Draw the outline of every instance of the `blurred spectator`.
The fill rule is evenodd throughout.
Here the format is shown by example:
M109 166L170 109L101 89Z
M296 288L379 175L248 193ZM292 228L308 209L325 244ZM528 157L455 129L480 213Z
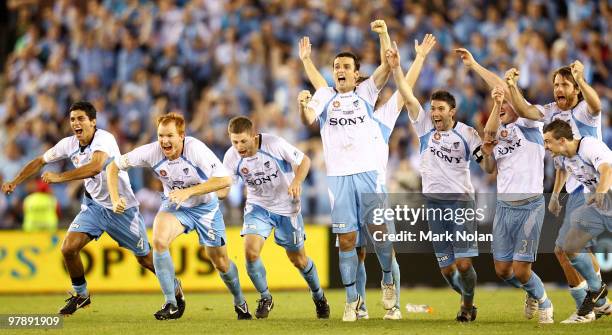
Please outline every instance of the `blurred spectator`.
M30 180L26 185L26 190L28 194L23 201L23 230L26 232L43 232L41 231L53 232L57 230L58 224L58 212L59 208L57 200L51 191L50 186L39 179L37 180Z

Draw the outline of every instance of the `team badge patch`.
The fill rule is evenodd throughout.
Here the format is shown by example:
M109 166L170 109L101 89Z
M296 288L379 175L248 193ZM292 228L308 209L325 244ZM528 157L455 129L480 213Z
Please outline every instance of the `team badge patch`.
M265 168L270 168L270 161L266 161L264 164Z
M460 145L460 142L454 142L453 145L454 149L458 149Z
M244 174L248 174L249 172L248 168L247 167L243 167L241 170L242 173Z
M189 171L189 169L188 168L184 168L183 171L185 175L187 175Z
M441 134L439 132L435 132L433 137L434 137L435 140L439 141L441 138Z
M336 100L336 101L333 102L332 105L334 108L339 108L340 106L340 102Z
M356 99L353 103L354 107L358 107L359 101L357 100Z
M167 176L167 172L166 171L162 169L161 171L160 169L160 174L162 177L166 177Z
M508 136L508 131L505 129L500 132L500 136L504 138Z

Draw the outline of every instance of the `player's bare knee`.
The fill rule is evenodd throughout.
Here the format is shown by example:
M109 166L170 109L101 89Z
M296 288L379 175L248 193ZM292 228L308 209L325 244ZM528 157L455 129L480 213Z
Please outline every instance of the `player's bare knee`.
M472 264L470 260L468 259L466 260L457 260L456 262L457 270L460 272L465 272L469 270L472 266Z
M288 255L289 259L295 267L301 270L303 270L306 266L308 262L308 260L306 256L301 254L290 254Z
M211 260L216 269L220 272L225 273L229 270L229 260L227 256L227 255L223 256L219 256L211 258Z
M157 252L161 252L165 251L169 248L169 244L167 240L167 239L161 237L155 236L154 236L152 241L153 249Z
M356 233L349 233L345 234L339 234L339 247L341 251L349 251L355 248L356 240Z
M246 250L245 248L245 257L247 262L253 262L257 261L258 258L259 260L260 254L257 250L247 248Z
M455 267L451 265L451 266L444 267L440 269L441 274L445 277L447 277L451 276L454 272L456 268Z
M516 261L513 265L512 270L513 268L514 275L521 283L525 283L526 282L530 279L531 275L531 269L530 265L522 263L516 263Z
M79 256L80 249L81 249L78 244L79 243L74 243L66 241L64 241L63 245L62 243L61 251L65 259L69 259L74 258Z
M511 277L513 273L512 272L512 267L510 266L498 266L496 263L495 267L496 275L501 279L507 279Z

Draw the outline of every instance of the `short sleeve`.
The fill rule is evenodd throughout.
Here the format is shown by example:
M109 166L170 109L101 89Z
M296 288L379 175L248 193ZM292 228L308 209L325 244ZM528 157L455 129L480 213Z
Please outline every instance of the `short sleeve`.
M223 163L223 164L228 171L231 174L232 178L234 184L238 181L239 176L237 172L237 165L238 161L237 161L235 152L233 147L230 147L226 152L224 156Z
M396 91L389 99L389 100L374 112L374 117L386 126L393 129L401 111L401 108L398 108L397 102L399 93Z
M598 172L600 166L605 163L612 165L612 151L608 148L606 144L594 138L590 137L585 137L582 141L580 153L581 158L585 160L588 163L594 166L594 167Z
M470 150L470 152L474 152L478 147L482 145L482 141L476 130L474 128L468 127L466 125L465 137Z
M44 163L50 163L64 159L68 158L71 154L70 149L70 138L68 137L59 141L56 145L45 152L43 156Z
M187 154L187 159L194 163L199 169L201 169L208 178L217 177L227 177L231 175L228 170L218 158L205 144L198 140L194 139L190 143L189 151Z
M139 147L121 156L114 161L120 170L126 170L130 168L137 167L151 167L156 163L152 162L153 160L153 155L155 151L159 145L156 141Z
M276 144L276 149L280 155L284 160L289 162L294 165L300 165L304 157L304 153L297 148L292 145L285 140L277 137Z
M329 102L334 96L335 94L333 89L329 87L323 87L316 90L316 91L311 100L308 104L308 107L314 111L317 118L324 112Z
M588 108L588 104L583 100L573 109L574 117L580 122L592 127L598 127L601 123L601 113L594 116L590 113Z
M361 83L356 87L356 94L363 99L372 106L375 106L380 91L376 86L372 76Z
M432 130L434 127L430 117L430 113L425 111L419 103L419 112L418 116L416 120L411 118L410 113L408 113L410 120L413 124L416 132L419 137L424 135Z

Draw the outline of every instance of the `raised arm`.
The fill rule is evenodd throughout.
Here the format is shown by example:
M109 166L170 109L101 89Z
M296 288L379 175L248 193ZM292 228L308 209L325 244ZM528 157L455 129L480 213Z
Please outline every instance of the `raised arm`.
M384 86L388 79L390 70L389 66L384 56L386 54L386 50L390 48L390 37L389 37L386 24L384 20L376 20L371 23L371 30L378 34L380 42L381 65L377 67L372 76L377 89L380 89Z
M108 154L101 151L97 151L93 153L90 162L77 168L62 173L46 172L42 175L42 180L48 183L58 183L75 180L79 180L88 178L93 177L100 173L104 168L105 163L108 158Z
M19 172L15 178L11 181L7 182L2 185L2 190L5 194L9 194L13 192L17 186L27 179L34 175L38 173L42 167L46 164L42 156L39 156L26 164Z
M426 34L421 44L418 43L418 39L414 41L415 54L415 58L408 71L406 78L407 82L410 87L414 87L422 69L425 60L427 56L436 44L435 36L431 34Z
M505 73L505 79L506 85L509 91L510 97L510 101L515 110L520 117L526 118L532 120L537 121L541 120L543 116L539 110L535 106L528 104L522 95L518 87L517 82L519 74L519 70L512 68Z
M507 90L504 80L478 63L473 57L471 53L467 49L463 48L458 48L453 51L460 56L465 67L473 71L477 74L486 82L490 89L500 86ZM510 92L506 91L507 95Z
M600 114L602 107L600 99L596 91L588 84L584 78L584 65L580 61L576 60L570 66L572 74L586 102L588 107L588 111L592 116L596 116Z
M504 90L502 86L498 86L493 89L491 93L494 103L494 105L488 120L485 126L484 135L484 141L481 147L481 150L483 154L483 160L480 165L486 173L493 173L496 169L496 162L493 158L493 151L496 144L496 134L500 124L499 114L504 98Z
M392 70L393 76L401 96L401 100L405 105L409 113L411 119L414 120L418 119L420 108L419 102L414 95L412 89L408 83L401 68L400 56L397 47L397 45L394 41L393 47L387 50L386 57L388 63Z
M314 110L313 110L307 106L312 97L308 90L302 90L298 95L298 106L300 114L301 119L303 124L309 126L315 122L316 118Z
M318 70L312 61L311 56L311 45L308 37L303 37L299 42L299 56L302 62L307 76L310 82L316 90L322 87L328 87L327 82Z

